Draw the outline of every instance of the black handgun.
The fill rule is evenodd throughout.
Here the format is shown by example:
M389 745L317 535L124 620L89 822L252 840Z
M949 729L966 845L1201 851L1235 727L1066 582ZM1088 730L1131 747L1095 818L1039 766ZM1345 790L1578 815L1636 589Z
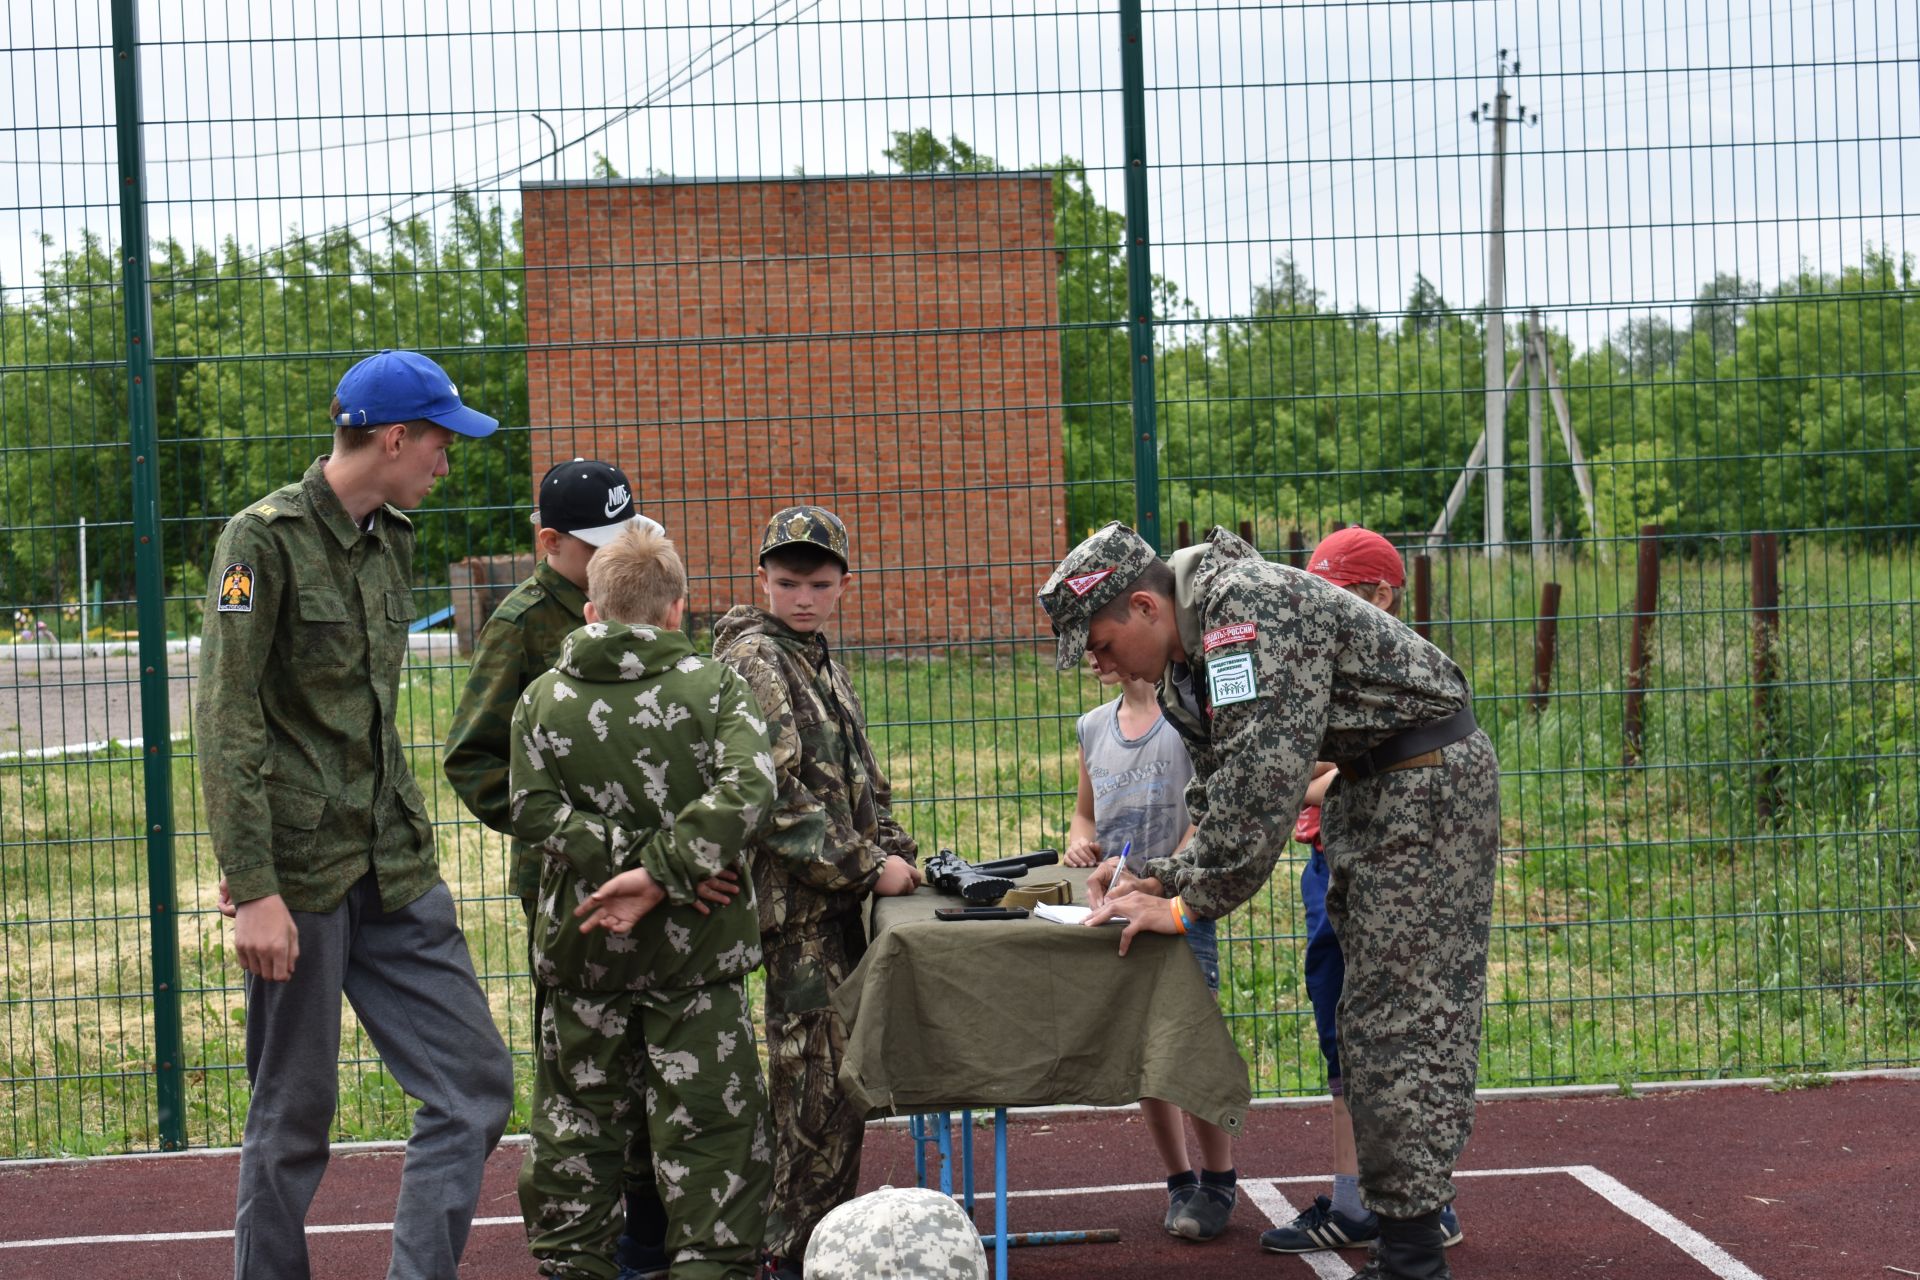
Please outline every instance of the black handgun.
M997 902L1030 867L1054 864L1060 859L1057 850L1044 850L976 865L967 863L951 850L941 850L924 863L926 881L941 893L960 897L970 905Z

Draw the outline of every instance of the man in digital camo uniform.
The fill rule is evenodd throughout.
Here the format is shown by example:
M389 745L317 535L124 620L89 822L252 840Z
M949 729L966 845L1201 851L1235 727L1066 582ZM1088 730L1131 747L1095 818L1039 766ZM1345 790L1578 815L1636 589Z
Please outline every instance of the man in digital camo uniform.
M802 505L776 513L760 538L758 578L768 607L737 606L716 625L714 655L744 676L758 698L772 739L780 793L768 823L751 847L750 862L766 953L766 1024L770 1088L777 1143L774 1197L767 1238L776 1273L797 1277L811 1231L827 1211L854 1196L857 1186L865 1117L840 1090L836 1077L846 1048L846 1028L830 1006L830 994L848 975L866 949L862 907L869 895L910 893L918 883L915 843L891 816L891 791L867 740L862 709L844 669L833 660L820 628L830 620L850 582L848 532L833 512Z
M1474 723L1468 684L1456 664L1408 627L1350 592L1300 570L1265 562L1251 546L1222 529L1163 562L1135 532L1116 521L1074 548L1043 586L1039 597L1058 635L1057 663L1072 670L1086 651L1098 666L1157 683L1164 712L1189 741L1196 772L1187 800L1196 829L1185 847L1110 886L1111 863L1090 876L1091 924L1123 916L1122 954L1138 931L1179 932L1187 917L1219 918L1261 890L1285 846L1316 759L1336 761L1341 773L1322 810L1331 875L1326 904L1347 957L1338 1033L1365 1204L1380 1216L1380 1238L1362 1276L1441 1280L1448 1276L1439 1209L1454 1198L1450 1174L1471 1129L1498 830L1498 773L1492 745Z
M411 619L413 528L401 509L417 507L447 468L446 446L457 436L484 437L497 421L465 407L441 367L418 353L389 350L357 363L341 380L333 403L334 452L315 461L302 478L233 516L217 543L201 653L196 739L210 838L235 905L235 950L246 975L246 1065L252 1088L241 1154L235 1230L235 1274L243 1280L303 1280L310 1274L304 1220L324 1171L335 1107L343 993L399 1086L418 1101L395 1213L389 1280L442 1280L455 1274L477 1202L484 1164L509 1119L513 1082L509 1054L494 1024L434 855L434 833L396 725L396 701Z
M528 1157L519 1180L523 1215L541 1274L607 1280L623 1270L614 1256L624 1173L637 1151L665 1206L664 1242L635 1272L684 1280L745 1280L758 1270L772 1170L772 1145L754 1032L747 1013L745 975L761 963L757 914L745 894L708 910L700 886L741 860L745 843L775 798L774 771L765 729L751 691L732 669L697 655L680 627L685 605L686 575L670 540L634 527L592 557L586 625L569 636L553 670L532 681L513 717L510 803L515 834L544 854L531 941L538 1041Z

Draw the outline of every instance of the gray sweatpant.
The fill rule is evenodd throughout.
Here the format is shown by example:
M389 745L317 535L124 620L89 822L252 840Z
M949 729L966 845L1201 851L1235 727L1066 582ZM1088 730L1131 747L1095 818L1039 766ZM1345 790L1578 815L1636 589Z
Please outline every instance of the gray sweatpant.
M329 1157L328 1137L336 1108L343 991L395 1081L418 1102L396 1208L389 1280L453 1280L475 1211L484 1165L507 1124L513 1093L511 1060L478 984L449 890L443 882L399 911L383 912L375 879L370 873L329 913L292 912L300 944L294 975L284 984L246 976L246 1063L253 1090L242 1142L235 1229L235 1280L309 1280L304 1223Z

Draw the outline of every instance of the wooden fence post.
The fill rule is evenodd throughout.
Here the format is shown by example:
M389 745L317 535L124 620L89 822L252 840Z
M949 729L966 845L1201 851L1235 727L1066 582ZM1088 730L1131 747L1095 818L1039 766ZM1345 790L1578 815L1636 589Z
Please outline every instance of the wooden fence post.
M1191 545L1190 523L1186 520L1182 520L1177 523L1176 542L1176 548L1181 550Z
M1414 556L1413 627L1422 638L1431 641L1431 560L1429 555L1422 553Z
M1557 615L1561 594L1561 584L1549 581L1543 584L1539 617L1536 624L1534 673L1532 689L1532 708L1537 711L1544 710L1548 704L1557 640Z
M1631 767L1638 762L1643 740L1643 713L1648 639L1657 609L1659 580L1659 538L1662 532L1661 526L1649 525L1642 528L1639 540L1635 610L1630 643L1625 710L1623 720L1623 766Z
M1288 563L1297 568L1305 568L1306 550L1302 533L1298 528L1290 529L1288 534L1286 558Z

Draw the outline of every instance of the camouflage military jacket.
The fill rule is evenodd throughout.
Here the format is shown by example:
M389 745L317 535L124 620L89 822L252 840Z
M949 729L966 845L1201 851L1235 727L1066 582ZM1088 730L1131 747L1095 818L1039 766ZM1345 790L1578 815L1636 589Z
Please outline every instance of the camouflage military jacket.
M543 562L498 605L479 633L465 684L445 746L443 765L446 778L471 813L489 828L511 835L508 795L510 725L519 697L531 681L551 668L566 638L584 622L585 592ZM540 873L539 854L517 839L511 842L511 887L525 904L533 901Z
M395 699L415 605L410 587L414 531L406 516L390 505L373 512L368 531L355 526L322 473L322 458L302 478L233 516L218 537L205 611L197 697L196 749L213 849L238 903L280 893L290 910L330 911L370 868L376 873L384 908L398 910L439 881L431 824L395 725Z
M1186 660L1185 681L1171 664L1158 690L1163 711L1188 742L1196 771L1186 799L1197 831L1179 854L1150 861L1145 870L1204 917L1217 918L1252 896L1266 882L1287 840L1317 759L1349 760L1403 730L1446 717L1468 705L1472 697L1463 673L1447 656L1398 620L1348 591L1298 569L1266 562L1248 543L1217 527L1203 544L1174 553L1175 615Z
M761 953L754 902L748 890L704 916L694 905L697 883L743 861L743 849L775 798L775 774L764 723L750 690L730 668L696 655L683 632L599 622L572 632L552 670L532 681L513 714L509 805L513 834L544 853L531 935L533 976L544 985L595 991L682 987L732 978L759 966ZM599 929L583 936L573 912L586 896L616 872L644 866L668 897L625 936Z
M832 660L824 637L793 632L757 606L737 606L716 624L714 655L737 670L751 686L768 721L780 794L768 824L752 846L751 858L764 936L798 931L859 909L891 853L915 861L917 846L891 815L891 787L873 757L860 704L844 669Z

